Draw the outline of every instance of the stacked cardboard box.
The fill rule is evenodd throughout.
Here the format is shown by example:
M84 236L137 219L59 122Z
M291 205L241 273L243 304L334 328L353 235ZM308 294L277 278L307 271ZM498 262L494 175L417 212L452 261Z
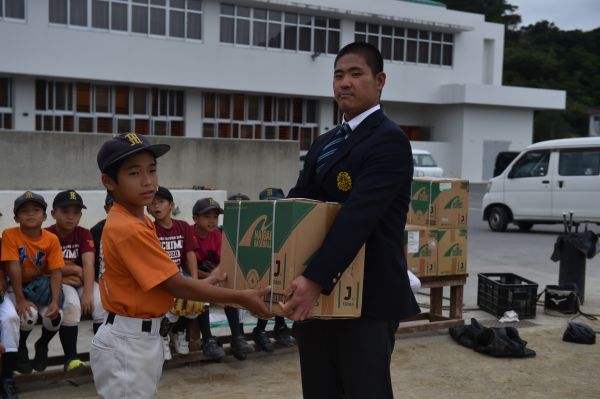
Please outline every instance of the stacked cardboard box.
M409 224L405 230L405 252L409 269L418 276L466 274L467 270L467 229L469 181L457 179L423 178L414 178L411 190L411 201L408 219ZM417 231L419 235L419 251L415 245ZM409 246L411 237L413 246Z
M322 243L340 208L340 204L298 199L272 201L225 201L221 264L221 268L228 274L227 287L236 289L261 288L272 285L272 293L265 298L276 315L283 315L278 302L285 302L285 290L293 280L303 272ZM314 317L357 317L361 315L364 266L364 246L359 252L353 262L339 278L333 292L327 296L321 295L313 311Z

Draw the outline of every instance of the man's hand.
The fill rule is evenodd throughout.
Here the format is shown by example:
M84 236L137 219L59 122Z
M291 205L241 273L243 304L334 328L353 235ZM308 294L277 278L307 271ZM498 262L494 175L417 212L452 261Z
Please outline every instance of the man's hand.
M37 309L37 306L32 302L28 300L25 300L21 302L17 301L16 305L16 309L17 313L20 317L31 317L31 312L30 307Z
M227 278L226 272L218 275L215 274L211 274L207 277L202 280L204 282L211 285L220 286L222 282L224 282Z
M322 290L321 286L309 279L303 276L295 278L285 292L286 298L286 304L280 304L286 317L292 320L297 321L305 320L311 317L314 306Z
M82 278L78 276L74 275L70 275L66 276L62 276L62 284L73 286L73 287L78 288L82 286L83 284Z
M44 316L50 319L53 320L58 316L59 312L59 307L57 303L53 302L51 302L48 306L47 310Z
M246 309L259 318L264 319L268 319L274 316L264 301L264 297L272 291L270 286L263 289L250 289L241 291L242 296L240 305Z
M91 315L93 307L93 297L92 292L87 292L84 290L81 300L81 311L82 315L86 315L90 314Z

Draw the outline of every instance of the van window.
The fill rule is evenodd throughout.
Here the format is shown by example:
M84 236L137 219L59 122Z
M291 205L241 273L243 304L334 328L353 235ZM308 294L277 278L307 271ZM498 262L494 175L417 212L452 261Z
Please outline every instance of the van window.
M525 153L516 163L513 167L508 177L511 178L516 178L539 177L547 175L550 156L550 152L546 150L537 150Z
M413 154L413 158L414 166L423 167L436 167L437 165L435 161L432 156L433 155L427 154Z
M600 149L588 149L584 150L561 150L559 158L559 175L566 176L596 176L600 174Z

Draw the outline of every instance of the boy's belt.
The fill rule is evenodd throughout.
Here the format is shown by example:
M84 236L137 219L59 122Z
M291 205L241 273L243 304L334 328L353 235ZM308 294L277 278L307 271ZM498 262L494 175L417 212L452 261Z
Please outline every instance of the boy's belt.
M142 332L151 333L152 331L152 326L153 322L152 318L147 320L141 320L141 330ZM108 315L106 319L106 324L113 324L115 321L115 317L123 318L132 319L127 317L116 315L117 314L110 312L112 313L108 313Z

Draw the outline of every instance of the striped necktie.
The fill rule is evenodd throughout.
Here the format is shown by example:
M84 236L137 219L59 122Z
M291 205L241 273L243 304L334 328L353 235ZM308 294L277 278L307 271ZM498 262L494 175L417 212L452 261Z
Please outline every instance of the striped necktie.
M322 168L327 162L330 158L344 141L347 135L351 133L351 129L348 123L344 123L339 126L338 130L331 141L323 147L317 159L317 163L316 172L319 173Z

